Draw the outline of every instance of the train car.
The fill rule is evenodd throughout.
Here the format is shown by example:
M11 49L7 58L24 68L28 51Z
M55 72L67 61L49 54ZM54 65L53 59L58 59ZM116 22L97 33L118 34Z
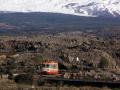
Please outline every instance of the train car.
M54 75L58 74L59 71L58 66L58 62L57 62L53 60L44 60L42 64L42 73L45 75Z

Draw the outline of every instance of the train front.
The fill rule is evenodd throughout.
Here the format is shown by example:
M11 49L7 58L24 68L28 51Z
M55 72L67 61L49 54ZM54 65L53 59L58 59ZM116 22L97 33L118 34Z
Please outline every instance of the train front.
M42 64L42 73L46 75L54 75L58 74L58 62L51 60L44 60L44 62Z

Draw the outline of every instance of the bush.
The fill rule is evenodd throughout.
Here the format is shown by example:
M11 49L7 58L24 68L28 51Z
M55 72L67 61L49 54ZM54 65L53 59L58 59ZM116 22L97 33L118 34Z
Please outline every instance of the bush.
M108 58L107 60L105 57L102 57L99 64L100 68L108 68L109 64Z
M114 88L111 90L120 90L120 88Z
M105 75L101 75L101 80L107 80L105 81L111 80L111 78Z
M43 61L43 57L41 56L36 56L32 58L35 62L42 62Z

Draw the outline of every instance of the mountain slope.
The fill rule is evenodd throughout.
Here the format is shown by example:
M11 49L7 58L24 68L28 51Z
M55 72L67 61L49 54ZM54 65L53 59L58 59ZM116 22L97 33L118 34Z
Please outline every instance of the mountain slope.
M84 16L120 16L120 0L0 0L0 11L3 12L46 12L59 13L70 14Z
M110 31L107 31L112 29L112 30L114 33L118 31L116 31L116 30L120 31L120 18L98 17L84 17L64 14L48 13L39 12L37 13L0 13L0 35L34 35L42 33L54 33L63 32L80 31L87 32L87 31L99 33L101 34L99 35L103 34L104 30L107 30L106 34L110 34L108 32ZM119 34L117 33L114 35ZM113 34L112 32L111 34Z

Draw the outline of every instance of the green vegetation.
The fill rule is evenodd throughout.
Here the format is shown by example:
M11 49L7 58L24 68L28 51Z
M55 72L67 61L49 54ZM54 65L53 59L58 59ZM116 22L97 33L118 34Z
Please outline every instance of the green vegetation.
M114 88L111 90L120 90L120 88Z
M109 64L108 58L107 60L105 57L102 57L99 64L100 68L108 68Z
M109 77L105 75L101 75L101 80L107 80L105 81L110 80L110 77Z
M36 56L32 58L35 62L39 62L43 61L43 57L41 56Z

